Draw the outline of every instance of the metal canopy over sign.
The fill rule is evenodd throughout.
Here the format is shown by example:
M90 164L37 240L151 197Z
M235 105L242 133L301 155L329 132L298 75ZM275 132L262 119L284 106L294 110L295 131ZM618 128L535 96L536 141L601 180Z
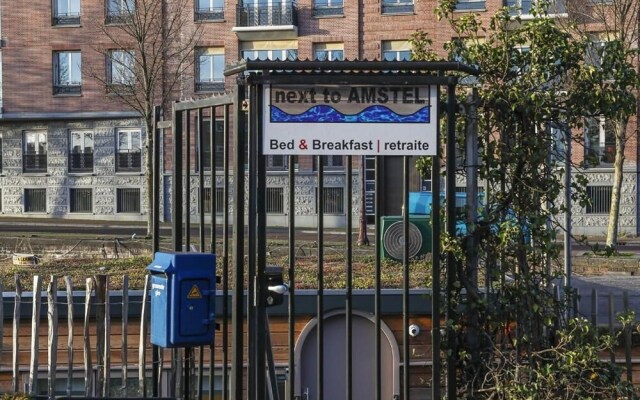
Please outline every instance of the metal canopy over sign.
M361 85L297 85L273 84L264 86L263 119L264 126L263 147L265 154L293 155L435 155L437 148L437 87L433 85L387 85L383 86Z

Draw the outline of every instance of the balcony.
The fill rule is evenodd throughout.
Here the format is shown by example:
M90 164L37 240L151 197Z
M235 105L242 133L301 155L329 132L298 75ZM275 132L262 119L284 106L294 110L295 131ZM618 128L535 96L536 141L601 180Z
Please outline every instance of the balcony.
M54 16L52 22L54 26L71 26L80 25L80 13L61 13Z
M141 172L141 152L138 150L119 150L116 156L116 172Z
M237 8L236 21L236 25L233 30L241 41L254 40L263 40L294 39L298 37L297 16L297 7L295 2L288 2L275 5L252 4L254 5L239 5Z
M47 173L47 153L42 154L28 153L23 154L23 171L26 173Z
M211 7L213 8L200 8L196 9L195 14L195 21L197 22L216 21L220 21L224 20L224 8L217 8Z
M69 155L69 172L73 172L88 173L93 172L94 158L93 153L73 153Z
M344 13L344 8L342 4L338 5L316 5L313 9L313 17L321 17L342 16Z
M54 95L80 95L82 91L81 89L81 85L54 85L53 89Z

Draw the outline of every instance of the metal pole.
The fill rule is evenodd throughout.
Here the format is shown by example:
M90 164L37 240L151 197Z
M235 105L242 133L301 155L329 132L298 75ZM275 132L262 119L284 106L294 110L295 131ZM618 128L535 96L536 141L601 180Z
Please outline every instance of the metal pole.
M432 224L432 331L432 399L441 399L441 388L440 384L441 380L440 344L441 336L440 328L441 312L441 295L440 272L441 261L440 240L441 233L440 214L440 175L441 151L440 140L441 134L438 114L436 129L436 139L437 147L436 154L432 160L431 181L432 179L432 212L431 216ZM438 85L436 99L440 99L440 88Z
M160 218L159 214L160 206L160 141L163 130L157 127L159 121L163 119L163 112L160 106L154 107L154 136L152 140L152 223L152 255L159 251L159 222ZM153 345L152 348L152 397L159 397L159 368L162 368L159 364L159 355L160 347Z
M288 366L288 395L287 399L294 399L295 393L295 353L294 349L295 343L295 265L296 258L295 227L295 177L294 162L295 156L289 156L288 175L288 235L289 245L288 251L289 261L289 276L288 311L289 312L288 321L288 355L289 359Z
M222 326L223 367L222 388L223 400L228 400L229 396L229 373L228 364L229 360L228 347L228 338L229 334L228 329L229 303L228 299L229 283L229 242L228 238L229 224L229 168L229 156L230 138L229 125L230 109L229 105L225 105L223 110L224 116L223 134L224 138L223 157L223 232L223 254L222 289L223 293L222 310L223 317ZM211 379L210 384L210 393L213 393L213 383ZM215 165L216 164L212 164L212 172Z
M317 294L317 380L316 399L324 399L324 319L324 262L323 258L324 234L324 173L323 156L317 156L317 191L316 195L317 201L317 236L318 250L317 263L317 281L318 285Z
M447 131L446 154L446 232L451 237L455 237L456 233L456 223L455 208L456 204L455 183L455 171L456 165L455 142L456 108L455 85L449 84L447 87ZM449 349L447 353L447 400L456 400L457 374L457 348L454 328L449 328L447 332ZM446 255L447 280L446 284L447 302L447 320L455 318L454 302L452 296L456 281L456 262L454 252L448 251ZM440 200L434 199L433 202Z
M172 221L173 247L174 251L182 251L182 226L183 212L182 205L183 187L182 180L183 176L182 167L182 134L182 112L176 112L174 107L172 122L173 150L173 179L172 183L173 187L172 194Z
M382 156L376 156L375 161L375 223L375 244L376 248L375 257L375 286L374 290L375 338L375 384L376 388L375 393L375 400L382 400L382 375L381 371L382 367L381 358L381 333L382 329L381 314L381 305L382 301L381 292L381 265L382 267L381 253L378 246L382 246L382 232L383 196L383 160Z
M409 235L409 226L410 222L409 217L409 157L403 156L403 191L402 195L403 201L403 223L402 221L404 242L403 251L403 291L402 297L403 319L403 399L410 400L410 352L409 319L409 256L410 258L409 247L410 242Z
M352 207L352 193L353 187L352 178L352 156L347 156L346 169L346 197L347 201L346 210L346 249L347 253L346 258L346 302L345 306L346 318L346 330L345 334L346 344L346 398L351 400L353 391L352 383L353 355L353 350L352 331L353 327L352 312L353 307L352 300L352 273L353 251L352 222L353 218ZM364 173L360 178L364 180ZM365 157L360 157L362 162ZM361 213L365 211L361 210Z
M572 264L572 257L571 253L572 249L571 239L572 225L571 219L572 215L571 206L572 206L571 195L572 166L571 165L571 133L569 129L565 128L566 141L565 168L565 201L566 209L565 216L564 255L564 279L565 298L567 301L567 317L572 317L575 310L572 309L572 291L571 286Z
M256 346L257 352L256 357L257 377L256 388L257 400L266 399L266 374L265 369L266 361L266 337L269 333L264 331L269 327L266 318L266 280L265 276L266 260L266 243L267 239L266 226L266 165L263 153L262 126L262 85L254 85L252 103L255 108L250 112L254 117L255 123L252 132L256 137L257 179L256 186L257 218L257 265L256 273L257 277L256 300L256 319L257 323L256 330L257 340Z
M255 104L256 92L255 85L249 85L249 96L248 141L248 189L248 239L248 285L247 296L248 364L248 384L247 389L248 399L256 400L257 380L258 367L257 362L257 327L259 323L256 318L257 316L256 310L257 290L258 283L256 279L257 257L257 223L256 219L257 213L257 201L256 197L257 191L257 136L255 132L256 127Z
M242 399L243 389L243 334L244 329L243 325L244 275L244 205L245 201L244 190L245 183L244 164L245 135L244 128L244 113L242 109L245 97L244 90L244 81L239 81L236 87L234 110L235 121L234 126L235 155L234 160L234 181L233 202L234 206L233 221L233 236L234 240L233 253L234 266L233 273L232 316L232 362L230 384L231 397L238 400Z

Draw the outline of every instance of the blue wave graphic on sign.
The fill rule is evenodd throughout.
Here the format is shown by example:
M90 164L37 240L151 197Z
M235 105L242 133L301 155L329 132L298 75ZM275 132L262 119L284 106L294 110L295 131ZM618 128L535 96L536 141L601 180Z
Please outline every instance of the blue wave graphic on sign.
M270 108L270 121L282 123L315 123L319 122L338 123L430 123L430 106L425 106L412 114L404 115L396 113L385 106L376 105L368 107L359 113L350 115L341 113L330 106L324 105L315 106L300 114L290 114L283 111L277 107L272 105Z

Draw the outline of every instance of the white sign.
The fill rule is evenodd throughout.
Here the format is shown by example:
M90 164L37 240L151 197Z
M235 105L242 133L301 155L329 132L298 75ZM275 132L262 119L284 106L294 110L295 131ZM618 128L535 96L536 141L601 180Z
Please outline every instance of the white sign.
M276 85L264 87L264 140L263 144L264 154L295 155L435 155L437 147L436 141L437 123L437 92L435 86L323 86Z

